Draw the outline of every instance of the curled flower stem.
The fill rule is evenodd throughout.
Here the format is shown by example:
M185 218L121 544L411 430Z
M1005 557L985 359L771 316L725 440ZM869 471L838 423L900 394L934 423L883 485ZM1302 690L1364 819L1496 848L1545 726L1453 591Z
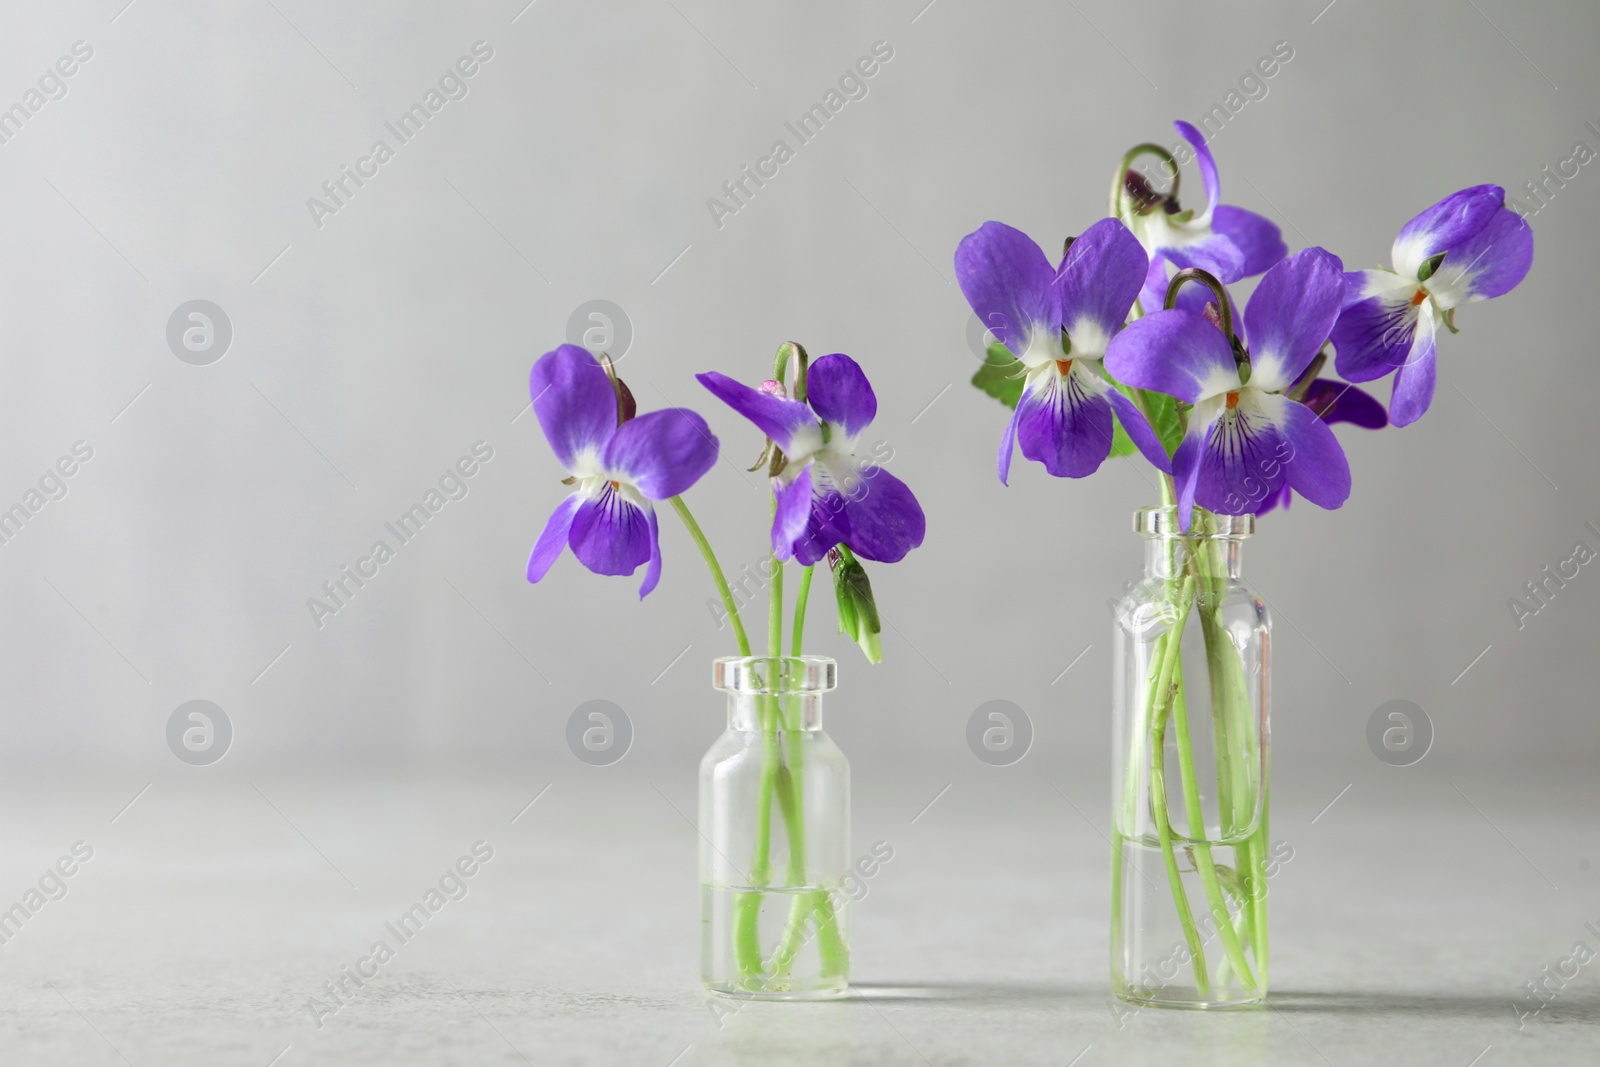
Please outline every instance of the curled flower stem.
M1180 177L1177 161L1167 149L1155 143L1147 142L1136 146L1127 152L1116 170L1110 197L1110 215L1126 222L1124 199L1126 192L1126 179L1133 161L1143 155L1153 155L1163 160L1171 173L1171 187L1167 195L1171 199L1176 200L1179 191Z
M1223 284L1214 275L1198 268L1185 268L1177 271L1169 284L1164 302L1164 309L1169 310L1174 309L1177 294L1184 283L1192 281L1206 286L1214 295L1220 321L1220 328L1231 344L1234 336L1231 304Z
M803 403L807 401L807 380L809 357L803 346L796 342L786 342L779 347L774 366L774 378L782 384L791 363L794 369L793 388L790 395L796 400Z

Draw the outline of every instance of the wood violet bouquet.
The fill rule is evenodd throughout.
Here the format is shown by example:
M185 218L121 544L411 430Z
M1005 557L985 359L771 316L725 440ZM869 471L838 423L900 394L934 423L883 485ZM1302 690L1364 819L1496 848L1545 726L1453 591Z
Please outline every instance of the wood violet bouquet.
M714 662L714 686L727 695L727 728L707 753L700 768L701 978L712 993L747 998L800 999L842 995L849 983L848 880L851 873L849 767L821 726L822 696L835 685L835 661L804 653L803 634L815 565L827 560L834 587L839 629L875 663L881 659L881 618L863 560L894 564L923 542L926 521L914 493L885 468L886 450L860 446L877 410L876 395L857 361L839 352L811 362L802 346L787 343L778 350L772 377L753 387L714 371L696 376L702 385L755 427L764 441L756 466L770 477L771 536L767 559L757 569L769 595L765 654L755 654L723 569L682 495L716 464L719 443L700 414L680 407L639 415L631 392L606 357L566 344L538 359L529 380L535 413L573 491L553 513L531 553L526 577L538 583L567 547L593 573L625 576L645 567L641 598L657 587L663 565L654 502L670 502L708 565L740 653ZM785 570L792 561L800 570L786 645Z
M1267 990L1269 620L1265 604L1242 583L1241 542L1254 532L1254 517L1301 496L1324 508L1339 508L1352 491L1349 465L1330 425L1406 426L1426 413L1434 393L1440 328L1455 334L1461 305L1506 294L1524 278L1532 262L1532 232L1495 185L1476 186L1448 195L1401 227L1388 267L1347 273L1338 257L1319 246L1290 253L1274 222L1220 201L1218 172L1206 140L1190 123L1177 122L1183 141L1174 151L1144 143L1127 152L1114 174L1109 215L1067 242L1058 263L1021 231L989 221L961 241L954 258L960 288L995 341L972 383L1014 410L1001 436L997 472L1007 482L1015 450L1056 477L1086 477L1112 456L1141 454L1160 474L1161 501L1136 513L1134 526L1145 542L1145 571L1116 608L1111 980L1115 996L1139 1004L1210 1008L1259 1002ZM1193 160L1201 174L1203 207L1184 207L1179 200L1180 164ZM1394 374L1388 408L1357 385ZM1257 278L1241 313L1228 287ZM1158 177L1133 167L1148 156L1160 161ZM1340 380L1322 375L1330 346Z

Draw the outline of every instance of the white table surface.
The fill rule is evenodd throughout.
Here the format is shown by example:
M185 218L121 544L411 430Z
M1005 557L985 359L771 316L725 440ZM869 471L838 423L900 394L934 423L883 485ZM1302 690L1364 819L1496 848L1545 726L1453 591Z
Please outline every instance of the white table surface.
M0 1064L11 1065L604 1064L686 1067L705 1064L1337 1064L1580 1064L1600 1061L1600 960L1584 969L1539 1016L1517 1028L1518 987L1567 955L1600 917L1594 809L1536 781L1523 788L1470 775L1421 790L1360 783L1324 812L1281 787L1272 832L1296 851L1271 887L1273 995L1268 1009L1218 1014L1147 1010L1119 1020L1106 993L1106 861L1101 790L1065 775L950 774L907 768L904 782L856 788L855 848L889 840L896 852L853 913L854 997L826 1004L752 1004L720 1019L696 984L697 905L692 775L617 766L530 776L490 773L427 777L196 773L161 778L118 816L142 783L129 773L11 779L0 793L8 829L0 907L6 907L79 839L95 853L0 951ZM342 965L353 965L396 917L479 839L496 854L343 1010L316 1027L305 1004Z

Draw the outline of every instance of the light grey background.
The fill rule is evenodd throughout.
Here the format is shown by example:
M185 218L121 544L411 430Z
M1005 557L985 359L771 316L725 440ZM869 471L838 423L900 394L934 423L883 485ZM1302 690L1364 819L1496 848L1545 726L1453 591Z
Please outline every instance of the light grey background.
M0 866L19 892L75 837L131 833L142 803L169 818L97 868L108 930L142 871L194 869L185 898L248 926L250 908L228 911L205 863L262 834L329 893L347 891L331 872L404 856L396 902L479 835L475 810L426 851L405 782L494 778L521 804L547 784L567 800L547 832L570 835L591 802L629 822L683 838L646 877L689 885L693 834L666 805L692 815L694 763L722 725L708 661L734 649L705 607L712 589L685 533L663 512L664 580L643 604L634 579L600 579L566 556L536 588L522 578L529 546L566 490L527 404L526 373L586 300L610 299L629 314L635 340L619 366L644 408L691 404L710 419L727 457L688 496L730 571L761 559L768 520L752 431L692 381L701 369L760 379L781 340L857 357L881 401L874 429L928 512L928 541L901 565L871 569L888 628L879 668L833 635L830 597L813 598L811 649L842 661L827 720L864 787L858 837L907 820L931 799L1034 818L1032 840L1098 890L1109 733L1109 601L1140 565L1128 515L1155 493L1129 461L1073 483L1018 461L1010 489L993 474L1004 411L969 386L968 312L949 263L958 239L989 218L1020 226L1049 248L1101 217L1114 163L1136 141L1172 142L1171 119L1200 120L1281 40L1294 56L1215 138L1225 200L1278 219L1292 248L1322 243L1353 268L1383 263L1400 224L1457 187L1495 181L1515 196L1583 143L1600 150L1593 7L1504 3L1171 4L911 2L758 6L697 0L358 3L77 0L7 8L0 18L0 108L10 105L79 40L94 54L0 151L0 505L10 506L80 439L94 456L0 553L7 821L21 830ZM1463 922L1548 912L1550 924L1479 978L1485 1004L1509 999L1597 908L1594 829L1530 830L1592 802L1600 574L1587 567L1520 631L1506 602L1600 523L1592 283L1600 182L1588 164L1537 214L1534 270L1513 295L1464 309L1441 345L1439 391L1426 419L1402 431L1341 430L1356 488L1343 510L1271 514L1247 550L1247 575L1275 609L1274 795L1304 835L1330 798L1402 836L1419 812L1452 811L1470 848L1442 851L1438 878L1490 865L1520 892ZM420 536L320 629L306 604L480 440L494 456ZM878 40L894 49L868 88L720 229L705 202L759 157ZM319 227L306 204L480 40L494 55L411 142ZM1033 717L1034 750L1011 768L985 767L965 749L967 715L991 699L1014 700ZM1414 700L1434 721L1434 750L1415 768L1385 767L1366 748L1367 716L1391 699ZM610 768L580 764L565 747L567 715L591 699L614 700L633 718L633 751ZM167 717L191 699L214 700L232 720L232 750L214 766L186 767L166 748ZM193 367L167 348L168 316L195 298L226 309L234 339L220 362ZM285 951L284 1019L348 950L319 962ZM61 906L52 959L91 969L98 941ZM679 997L692 988L692 910L669 959L651 964ZM999 886L1039 875L1009 852L987 871ZM181 1040L146 1036L147 1058L173 1060ZM121 989L137 971L107 964L99 980ZM1093 910L1076 919L1091 949L1103 923ZM1356 914L1381 907L1351 875ZM1080 963L1087 990L1104 976L1093 953ZM1068 823L1084 847L1059 852ZM186 830L182 812L218 807ZM158 970L167 944L138 957Z

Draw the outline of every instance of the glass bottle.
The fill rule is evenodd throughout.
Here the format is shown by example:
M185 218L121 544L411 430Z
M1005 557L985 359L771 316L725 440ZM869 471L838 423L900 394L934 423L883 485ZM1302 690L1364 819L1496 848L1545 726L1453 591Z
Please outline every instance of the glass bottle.
M701 760L699 794L702 982L709 991L730 996L767 999L810 999L841 995L847 990L849 969L848 900L843 887L849 864L849 765L822 727L822 695L835 687L836 663L828 657L726 658L714 661L714 687L727 695L727 728Z
M1145 540L1144 572L1115 608L1111 977L1114 996L1141 1005L1210 1008L1262 1002L1267 988L1267 876L1276 869L1268 838L1270 623L1266 605L1241 582L1241 543L1254 531L1254 515L1222 516L1196 508L1187 534L1179 525L1176 507L1141 508L1133 527Z

